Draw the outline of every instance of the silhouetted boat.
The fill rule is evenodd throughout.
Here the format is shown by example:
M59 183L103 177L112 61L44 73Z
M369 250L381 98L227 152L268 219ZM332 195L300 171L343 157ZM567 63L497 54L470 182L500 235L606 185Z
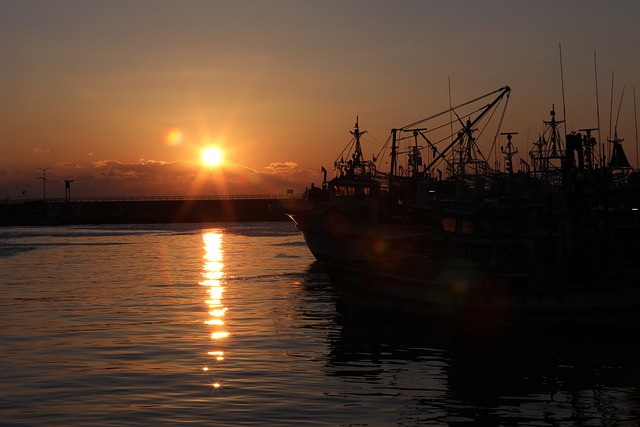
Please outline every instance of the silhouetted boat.
M304 200L279 200L276 206L294 220L314 256L325 266L333 282L341 286L353 304L414 314L552 322L635 323L640 319L640 211L638 174L628 163L617 135L610 163L589 129L561 137L561 124L554 112L529 154L531 163L520 159L520 171L514 171L513 160L517 153L511 142L513 132L499 132L509 97L510 87L505 87L414 123L394 129L381 154L367 161L360 146L363 133L356 122L346 156L334 162L336 177L327 181L326 173L321 187L308 188ZM377 163L389 148L389 172L378 171ZM499 148L503 165L498 165L498 138L507 137L507 144ZM490 145L483 150L479 141ZM495 167L488 163L493 156Z

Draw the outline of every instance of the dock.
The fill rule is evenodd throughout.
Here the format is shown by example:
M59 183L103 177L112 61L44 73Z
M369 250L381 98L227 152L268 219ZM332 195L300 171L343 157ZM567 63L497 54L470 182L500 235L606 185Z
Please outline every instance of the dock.
M96 224L184 223L233 222L264 221L283 221L288 219L283 213L275 212L269 208L275 199L302 197L289 194L284 195L246 195L224 196L169 196L135 197L107 197L35 200L10 200L0 201L0 226L57 225Z

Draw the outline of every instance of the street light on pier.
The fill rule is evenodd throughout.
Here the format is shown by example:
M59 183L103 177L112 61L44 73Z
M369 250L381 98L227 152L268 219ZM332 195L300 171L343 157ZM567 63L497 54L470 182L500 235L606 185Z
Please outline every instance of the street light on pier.
M71 196L70 184L74 181L72 180L65 180L65 200L66 202L70 202Z
M48 181L46 178L46 170L50 169L48 168L38 168L43 171L43 175L42 177L38 177L38 179L42 179L43 183L43 200L46 204L46 184Z

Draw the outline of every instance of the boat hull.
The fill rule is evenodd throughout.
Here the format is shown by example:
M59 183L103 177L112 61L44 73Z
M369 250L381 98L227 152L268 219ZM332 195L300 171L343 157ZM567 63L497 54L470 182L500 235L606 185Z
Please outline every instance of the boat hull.
M325 266L333 282L343 289L350 306L383 309L398 314L430 316L481 323L486 319L510 322L640 325L640 270L637 263L640 253L640 179L626 167L593 163L594 140L574 133L566 135L566 144L562 144L554 109L535 150L528 152L533 163L515 173L512 162L516 152L510 144L513 133L507 132L508 147L500 149L505 156L505 172L491 166L481 152L477 139L511 89L504 87L486 96L497 96L488 105L482 96L448 111L448 124L445 112L391 131L389 173L379 173L374 161L365 160L360 143L361 132L356 121L353 145L333 164L337 175L329 181L324 177L321 189L312 185L302 200L281 203L280 209L294 220L313 255ZM451 141L444 148L431 141ZM458 110L462 107L470 109L465 116ZM429 139L423 132L430 128Z
M431 281L394 274L373 271L356 266L329 262L324 264L333 283L341 289L343 307L353 310L381 311L403 315L444 318L476 327L482 327L482 323L509 325L528 323L562 324L571 325L585 324L609 326L631 327L640 325L640 287L637 280L630 279L579 285L532 288L485 288L469 286L464 280L452 281L435 280Z

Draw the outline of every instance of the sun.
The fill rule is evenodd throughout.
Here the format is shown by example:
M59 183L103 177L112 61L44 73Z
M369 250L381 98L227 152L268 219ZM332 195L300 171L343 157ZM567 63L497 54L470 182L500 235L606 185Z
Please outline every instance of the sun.
M204 165L212 167L217 166L221 164L223 160L223 156L222 151L218 148L213 146L209 146L204 148L201 153L201 159Z

